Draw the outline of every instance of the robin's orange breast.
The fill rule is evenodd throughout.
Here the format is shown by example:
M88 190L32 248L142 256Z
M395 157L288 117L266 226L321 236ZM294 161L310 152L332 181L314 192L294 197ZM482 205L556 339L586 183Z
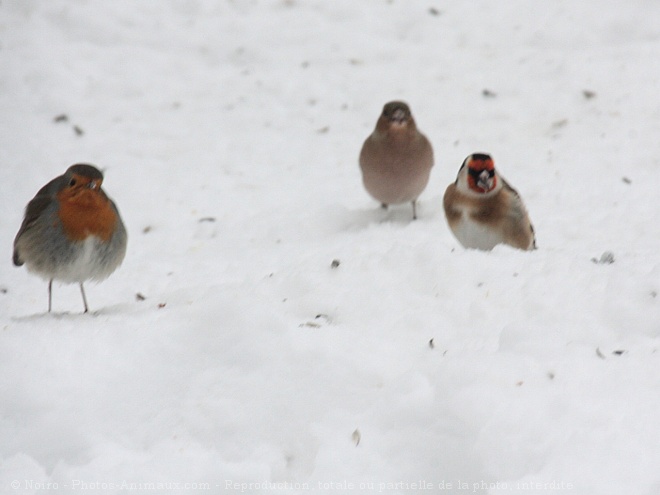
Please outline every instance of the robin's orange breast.
M117 222L117 216L107 196L99 190L85 189L65 189L57 194L59 205L58 215L67 238L72 241L81 241L90 236L96 236L105 242L110 239L115 230Z

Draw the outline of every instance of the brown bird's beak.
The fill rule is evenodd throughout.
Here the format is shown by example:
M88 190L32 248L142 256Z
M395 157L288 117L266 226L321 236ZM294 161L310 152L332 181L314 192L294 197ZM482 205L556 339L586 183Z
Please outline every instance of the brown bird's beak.
M407 119L406 112L402 109L398 109L393 112L393 113L390 119L391 121L400 124L404 124Z

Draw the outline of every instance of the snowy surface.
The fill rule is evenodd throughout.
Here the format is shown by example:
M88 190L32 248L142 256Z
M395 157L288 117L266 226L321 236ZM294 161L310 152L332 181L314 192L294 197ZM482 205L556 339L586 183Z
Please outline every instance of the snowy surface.
M0 7L0 238L7 260L0 265L0 493L386 493L660 494L660 196L654 180L660 172L660 33L658 0L423 1L403 0L66 1L2 0ZM54 314L46 314L46 282L10 265L11 247L26 203L43 184L76 162L91 162L106 170L105 190L118 204L129 232L129 250L123 266L103 284L86 286L92 315L83 315L78 287L54 284ZM500 246L490 253L463 250L447 228L440 200L465 156L478 150L491 153L505 178L522 194L537 232L538 250L529 254ZM437 161L414 223L408 205L384 211L363 190L356 158L384 103L395 98L408 101L419 126L433 143ZM606 250L614 253L614 263L595 263Z

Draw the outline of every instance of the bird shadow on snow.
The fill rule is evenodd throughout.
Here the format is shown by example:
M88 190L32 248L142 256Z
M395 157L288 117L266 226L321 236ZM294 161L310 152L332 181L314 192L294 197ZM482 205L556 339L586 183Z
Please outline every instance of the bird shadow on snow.
M334 209L332 214L334 223L339 231L356 231L363 230L375 225L398 225L403 226L411 224L422 224L428 221L436 221L438 214L431 205L425 205L418 203L417 208L417 220L412 219L413 213L411 203L397 205L391 205L386 209L376 205L370 208L350 209L343 207L338 207Z
M130 310L126 304L117 304L110 306L104 307L90 311L86 313L82 311L78 312L74 311L48 311L26 315L12 317L11 321L18 323L32 322L61 321L82 321L96 318L101 316L124 315L129 312L133 313L136 311Z
M99 312L95 311L91 311L87 313L79 312L80 313L66 311L62 312L56 312L54 311L50 312L46 312L20 316L14 316L10 320L18 323L25 322L34 322L51 320L76 320L98 316Z

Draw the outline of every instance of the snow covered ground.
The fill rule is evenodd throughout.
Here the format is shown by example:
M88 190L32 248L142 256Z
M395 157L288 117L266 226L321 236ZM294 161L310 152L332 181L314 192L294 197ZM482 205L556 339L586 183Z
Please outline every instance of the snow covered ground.
M660 195L654 181L660 170L660 30L660 3L655 0L421 1L332 0L130 1L3 0L0 5L0 238L6 257L0 268L0 493L301 493L660 494ZM84 316L77 286L54 286L54 314L46 314L47 283L10 264L12 244L26 204L38 188L76 162L91 162L106 170L105 189L117 203L129 231L129 250L123 266L106 282L86 287L92 314ZM477 150L491 153L505 178L522 194L537 232L538 250L529 254L500 246L491 253L463 250L447 228L440 199L466 155ZM409 205L383 211L363 190L356 158L385 101L407 100L420 127L434 145L436 161L430 184L420 199L419 220L411 223ZM606 250L614 253L614 264L595 263Z

